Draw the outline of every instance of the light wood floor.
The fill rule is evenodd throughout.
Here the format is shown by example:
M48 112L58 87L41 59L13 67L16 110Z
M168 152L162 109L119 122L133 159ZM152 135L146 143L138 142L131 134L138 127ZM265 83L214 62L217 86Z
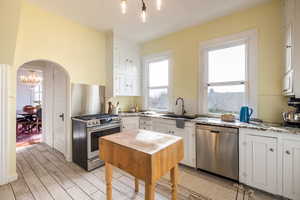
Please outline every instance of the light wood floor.
M105 200L105 181L104 168L102 167L91 172L87 172L73 163L65 161L63 155L43 144L37 144L17 151L17 166L18 180L6 185L0 187L0 200L90 200ZM232 187L232 182L212 176L206 174L200 173L188 168L180 167L180 184L190 188L192 190L209 197L214 200L222 199L223 200L230 200L235 199L235 193ZM140 182L140 193L136 194L134 191L134 181L132 177L118 169L114 168L113 173L113 200L144 200L144 184ZM156 200L164 200L171 199L163 192L156 188ZM258 199L274 199L274 197L264 194L260 194ZM165 178L169 178L167 174Z
M90 173L87 172L79 167L75 164L70 162L66 162L62 155L43 144L38 144L26 148L17 152L17 166L18 180L6 185L0 187L0 199L3 200L59 200L101 200L106 198L105 193L104 168L97 169ZM113 174L113 199L120 200L142 200L144 196L143 184L141 182L140 193L136 194L134 191L134 184L133 179L129 178L126 174L117 169L114 169ZM157 192L157 199L164 200L168 199Z

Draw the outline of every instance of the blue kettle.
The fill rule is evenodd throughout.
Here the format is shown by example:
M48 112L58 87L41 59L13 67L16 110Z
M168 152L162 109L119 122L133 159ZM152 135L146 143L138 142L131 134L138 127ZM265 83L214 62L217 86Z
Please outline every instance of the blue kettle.
M253 109L248 107L249 106L243 106L242 108L241 106L240 115L240 121L242 122L249 123L251 115L252 115L253 111Z

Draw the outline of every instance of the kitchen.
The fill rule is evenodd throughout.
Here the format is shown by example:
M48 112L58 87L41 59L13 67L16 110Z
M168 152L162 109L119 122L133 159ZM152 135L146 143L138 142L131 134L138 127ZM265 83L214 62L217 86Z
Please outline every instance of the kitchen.
M34 149L28 152L12 153L17 155L17 163L26 168L25 160L32 167L34 174L39 175L31 164L38 166L31 158L46 157L59 175L69 168L78 173L82 179L95 185L106 184L92 179L92 175L103 176L103 167L97 168L104 163L98 158L99 144L97 140L102 133L99 129L104 130L104 135L122 131L141 130L157 132L182 138L184 156L180 163L179 174L184 174L179 181L178 193L182 195L183 188L203 196L212 199L222 199L222 190L227 187L231 188L227 199L240 198L244 190L250 200L253 191L257 199L274 199L280 198L299 199L298 186L300 182L299 167L300 132L297 127L298 119L299 87L297 82L299 57L298 37L299 27L298 2L294 0L273 1L265 1L243 8L235 7L235 11L224 10L217 15L195 26L183 27L155 37L144 40L140 38L140 43L127 38L135 30L148 29L134 26L126 37L116 31L109 31L97 36L92 30L88 38L96 37L96 42L82 40L82 44L92 45L96 43L103 45L96 50L101 53L101 63L92 49L88 54L78 51L87 58L75 63L69 59L69 53L65 51L72 42L57 51L50 46L40 47L39 42L43 40L40 35L31 35L33 24L38 23L38 28L43 26L33 14L43 15L41 10L25 3L22 14L21 28L15 61L20 66L29 60L44 57L57 62L69 72L71 81L70 114L66 114L67 133L64 157L74 161L61 164L42 143L37 145L39 152ZM76 186L65 188L67 195L75 198L70 191L86 191L88 198L93 199L93 194L106 196L98 188L87 190L73 179L75 175L67 171L64 177ZM121 178L113 188L122 195L127 193L117 184L121 180L127 178L122 172L116 171ZM14 156L9 156L9 169L20 172L20 165L16 167ZM33 51L26 51L32 38L38 38ZM108 112L108 101L114 106L109 113L113 115L97 115ZM213 194L223 182L227 182L218 194ZM45 167L47 174L52 177L54 173L50 168ZM154 13L150 13L145 24L152 23L151 18ZM203 189L199 189L203 180L209 180ZM86 135L94 133L94 140L89 141ZM171 2L163 2L162 13ZM77 35L65 34L64 40L70 35L75 42ZM30 186L28 177L23 175L23 180ZM8 101L14 104L13 92ZM63 12L63 4L60 9L56 9L57 14ZM46 35L59 30L48 29ZM26 193L37 198L35 191ZM51 15L47 13L45 22L51 19ZM127 14L132 12L129 8L134 5L129 3ZM83 171L75 163L91 172ZM49 187L41 179L46 191ZM50 4L45 4L40 7L49 8ZM16 190L15 185L11 184L12 191ZM77 137L75 132L85 134ZM43 158L39 159L40 164L44 164ZM209 185L217 182L221 182L215 186ZM95 102L90 97L98 97ZM75 101L75 96L83 102ZM60 166L64 166L63 171L59 170ZM215 4L206 4L214 8ZM74 50L81 44L76 44ZM83 66L89 66L85 71ZM83 130L78 131L73 126ZM93 91L99 94L92 95ZM98 114L92 116L86 114ZM209 190L209 186L215 189Z

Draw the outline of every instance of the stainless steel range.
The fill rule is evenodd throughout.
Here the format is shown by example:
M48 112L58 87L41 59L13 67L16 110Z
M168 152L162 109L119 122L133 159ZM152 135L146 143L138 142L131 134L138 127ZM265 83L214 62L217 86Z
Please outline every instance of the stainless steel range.
M121 122L119 117L115 115L99 114L94 115L89 115L73 117L72 119L73 127L73 162L79 165L85 169L89 171L99 167L105 163L99 159L99 138L108 135L120 132L121 128Z

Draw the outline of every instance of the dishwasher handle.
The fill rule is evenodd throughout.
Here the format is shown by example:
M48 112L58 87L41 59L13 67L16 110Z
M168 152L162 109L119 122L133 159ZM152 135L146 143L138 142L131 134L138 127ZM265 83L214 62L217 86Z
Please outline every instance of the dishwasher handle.
M199 130L204 130L210 133L215 134L224 134L222 133L231 134L238 134L238 128L228 127L221 126L207 125L198 124L197 126L196 124L196 129Z
M221 131L215 130L210 130L211 133L219 134L220 132Z

